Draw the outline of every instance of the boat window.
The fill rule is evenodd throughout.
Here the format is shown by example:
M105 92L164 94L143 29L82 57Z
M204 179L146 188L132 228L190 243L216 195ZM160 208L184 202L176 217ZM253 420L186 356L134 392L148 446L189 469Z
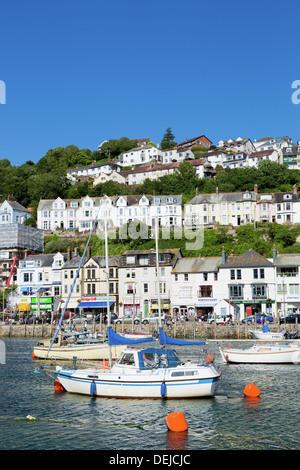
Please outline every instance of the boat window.
M119 364L124 365L133 365L135 364L134 359L134 354L130 353L125 353L121 358L119 362Z
M146 367L156 367L158 364L158 355L154 353L144 352L143 355L144 363Z
M199 375L199 371L197 370L192 370L190 371L185 371L185 375L188 376L192 375L193 376Z
M172 372L171 376L173 377L186 376L194 376L199 375L199 371L195 370L190 370L186 371L178 371Z

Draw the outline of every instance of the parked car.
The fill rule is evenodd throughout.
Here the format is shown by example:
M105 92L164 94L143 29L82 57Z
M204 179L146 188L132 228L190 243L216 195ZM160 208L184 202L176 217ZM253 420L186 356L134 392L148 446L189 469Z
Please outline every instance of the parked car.
M85 317L87 316L80 316L78 315L71 318L66 320L67 323L71 323L75 325L76 324L86 324L91 323L94 321L90 318Z
M101 314L103 315L98 315L95 317L95 321L99 323L102 316L102 323L106 324L107 322L107 315L105 314ZM112 322L118 318L118 315L114 313L111 313L110 315L111 319L111 323Z
M296 313L292 313L294 314L289 314L285 316L287 317L281 317L280 320L280 324L289 323L296 323L296 320L300 325L300 314Z
M256 317L256 323L258 324L262 324L267 322L271 323L275 320L274 319L271 315L263 314L257 314ZM248 316L247 320L248 324L254 324L255 322L255 315L250 315L252 316ZM242 323L245 323L245 319L242 319Z
M147 325L145 324L153 323L158 324L159 318L159 314L157 313L153 313L155 314L150 315L147 317L143 317L142 320L142 324ZM166 323L166 322L169 317L169 316L165 314L161 314L161 321L162 323Z
M113 322L116 324L122 324L123 322L127 324L128 324L132 323L132 319L134 324L139 324L140 320L141 319L137 316L136 316L133 318L132 315L127 315L122 317L121 317L114 320Z
M224 315L218 314L220 315L216 315L216 324L225 324L230 322L231 318L231 316L229 315ZM214 315L207 320L207 321L209 324L213 324L215 321Z

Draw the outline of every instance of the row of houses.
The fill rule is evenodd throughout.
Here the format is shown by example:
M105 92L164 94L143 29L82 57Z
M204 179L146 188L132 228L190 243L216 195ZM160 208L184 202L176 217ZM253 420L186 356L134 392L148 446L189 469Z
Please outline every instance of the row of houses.
M268 160L282 164L287 164L290 169L300 169L300 145L293 143L291 138L286 136L277 138L268 137L253 141L248 138L240 138L225 140L220 140L215 147L205 135L185 140L172 149L163 150L150 143L148 139L142 139L142 145L122 153L115 161L96 163L90 165L73 168L67 171L67 176L72 183L88 180L93 180L95 185L109 181L113 181L127 185L142 184L147 178L154 180L177 171L181 162L188 160L195 167L197 176L201 178L211 178L217 166L232 169L246 167L257 167L261 161ZM201 147L201 159L195 158L196 150Z
M159 300L161 313L175 315L181 314L204 318L213 312L243 317L245 313L259 313L284 314L300 309L300 254L278 254L274 246L273 258L267 259L251 249L237 256L233 254L228 256L224 249L219 257L203 257L183 258L180 249L172 249L158 250L158 270L155 250L129 251L121 255L109 257L108 292L106 286L105 256L91 257L88 252L82 263L77 253L31 255L20 261L17 271L17 293L13 300L12 308L23 312L36 311L40 314L46 311L57 311L62 309L69 298L68 311L76 313L105 313L108 297L111 311L121 317L125 315L134 315L151 316L159 311ZM74 286L71 297L68 296Z
M161 195L157 196L143 195L124 195L97 197L86 196L80 199L70 199L40 200L37 212L37 227L45 231L66 230L76 230L83 232L91 229L98 213L98 220L96 228L103 229L106 214L109 228L120 228L125 224L135 220L141 221L149 227L153 227L157 218L159 226L176 228L187 227L212 227L216 224L236 227L250 223L263 222L285 224L300 224L300 194L295 185L292 192L276 193L259 193L256 184L253 191L221 193L217 189L215 193L203 194L198 194L183 206L182 201L182 195Z

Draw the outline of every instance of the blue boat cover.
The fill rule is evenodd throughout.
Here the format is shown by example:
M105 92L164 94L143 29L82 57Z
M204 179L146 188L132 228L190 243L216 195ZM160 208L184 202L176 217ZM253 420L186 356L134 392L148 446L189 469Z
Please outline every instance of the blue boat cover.
M161 345L169 344L174 345L182 346L187 345L205 345L206 343L202 341L197 341L181 340L173 338L170 337L166 335L161 327L159 329L159 340Z
M176 353L173 349L169 349L163 348L159 349L155 348L142 349L142 350L138 352L139 367L141 370L146 369L160 368L175 367L180 366L181 362Z
M262 331L265 332L269 332L270 330L269 326L265 324L264 324L262 328Z
M137 344L142 343L155 341L155 338L139 339L132 339L126 338L115 333L113 329L109 326L107 330L108 332L108 344L112 346L113 345L124 345Z

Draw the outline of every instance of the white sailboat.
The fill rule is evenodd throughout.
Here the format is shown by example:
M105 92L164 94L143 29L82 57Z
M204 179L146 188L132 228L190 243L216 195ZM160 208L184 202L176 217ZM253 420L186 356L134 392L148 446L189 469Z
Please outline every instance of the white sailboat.
M214 395L220 375L212 363L205 362L201 363L183 362L179 359L174 349L165 348L166 344L184 345L199 344L203 346L204 342L181 341L167 337L161 327L161 316L159 316L160 344L162 348L148 348L136 349L130 346L140 343L155 341L154 338L146 339L132 339L123 337L115 333L109 325L108 330L108 340L109 346L120 345L128 345L123 350L120 357L112 367L110 356L108 369L103 369L101 365L86 369L69 369L62 366L56 366L56 381L67 391L72 393L105 397L132 398L181 398L210 396ZM158 302L160 310L158 250L156 243L157 259L158 289ZM106 224L105 222L106 269L108 274L107 240ZM108 306L108 317L110 326L110 315ZM156 225L156 241L157 239L157 223Z
M33 349L32 357L35 359L66 360L71 360L75 357L79 360L88 360L92 361L109 359L109 348L107 340L99 339L96 335L89 332L83 332L73 331L67 332L61 330L57 336L57 341L52 346L50 352L49 351L51 340L47 339L39 342ZM114 346L112 349L112 358L117 359L121 353L122 347L120 346Z

